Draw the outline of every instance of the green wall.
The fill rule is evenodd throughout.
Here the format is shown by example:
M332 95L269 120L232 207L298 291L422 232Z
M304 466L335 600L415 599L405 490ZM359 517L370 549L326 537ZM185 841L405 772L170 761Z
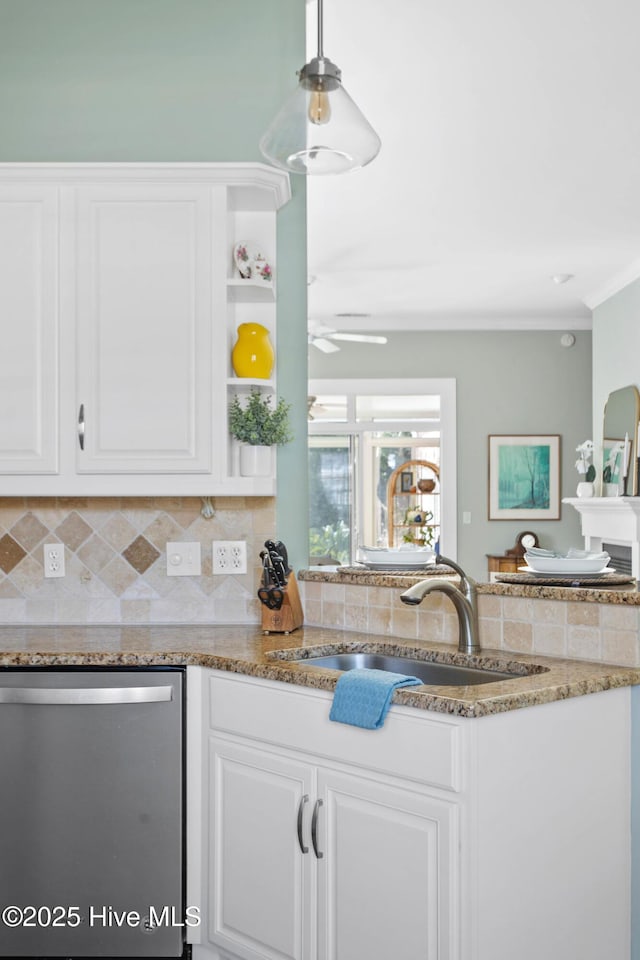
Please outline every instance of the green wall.
M516 534L525 528L537 531L542 546L566 548L583 543L578 516L573 507L561 506L561 521L488 521L488 489L487 438L489 434L560 434L562 447L561 496L575 496L578 477L574 467L576 445L591 436L591 333L577 332L575 346L566 349L560 345L561 332L387 332L387 346L341 343L339 353L323 354L313 349L309 363L310 378L387 377L456 377L457 384L458 561L477 579L487 579L486 553L500 553L514 545ZM462 525L462 512L471 512L471 525Z
M258 144L261 134L296 82L295 73L305 60L305 4L300 0L246 0L242 3L225 0L0 0L0 161L261 161ZM292 177L293 200L281 211L277 263L279 344L278 373L280 393L293 403L296 441L280 450L277 535L288 543L295 565L307 562L306 504L306 268L305 179Z

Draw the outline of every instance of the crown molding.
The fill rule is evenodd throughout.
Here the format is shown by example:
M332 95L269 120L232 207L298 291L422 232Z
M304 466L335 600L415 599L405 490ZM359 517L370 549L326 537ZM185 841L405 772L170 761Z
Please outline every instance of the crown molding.
M271 200L268 206L278 209L291 198L291 188L288 174L262 162L86 162L23 163L0 162L0 183L20 181L25 182L49 182L69 184L88 182L117 182L125 180L134 180L138 182L199 182L213 185L221 184L231 189L257 187L270 193Z
M583 298L583 301L589 309L593 310L607 300L623 289L631 283L640 278L640 259L636 259L625 268L613 276L601 286Z

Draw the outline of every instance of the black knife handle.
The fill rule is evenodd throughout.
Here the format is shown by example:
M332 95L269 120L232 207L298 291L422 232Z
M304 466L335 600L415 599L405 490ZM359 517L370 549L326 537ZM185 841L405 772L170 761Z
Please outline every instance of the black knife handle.
M274 573L277 585L282 588L286 587L287 569L286 564L283 558L278 551L278 547L279 541L267 540L265 543Z

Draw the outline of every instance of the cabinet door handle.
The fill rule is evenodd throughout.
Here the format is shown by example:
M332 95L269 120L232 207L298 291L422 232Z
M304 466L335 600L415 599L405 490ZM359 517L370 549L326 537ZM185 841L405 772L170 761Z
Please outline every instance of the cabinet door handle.
M317 832L319 810L323 803L322 799L317 799L314 805L311 827L311 836L313 848L317 859L322 859L324 855L319 849L318 845Z
M304 806L309 800L309 796L305 794L301 798L298 808L297 819L297 830L298 842L302 853L306 855L309 851L308 846L305 846L303 839L303 814Z
M78 420L78 438L80 450L84 450L85 432L85 423L84 404L81 404L79 409Z

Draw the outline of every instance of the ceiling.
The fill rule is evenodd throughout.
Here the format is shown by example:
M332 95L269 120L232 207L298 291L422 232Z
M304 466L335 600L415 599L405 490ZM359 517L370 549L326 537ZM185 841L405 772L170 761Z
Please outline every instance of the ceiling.
M425 329L588 329L592 306L640 273L640 5L636 0L536 0L527 4L510 0L324 0L324 53L342 69L343 84L382 138L382 151L369 166L346 175L308 178L309 318L338 330ZM310 51L316 53L315 3L308 2ZM556 283L551 277L572 274L566 283ZM341 313L370 316L340 318Z

